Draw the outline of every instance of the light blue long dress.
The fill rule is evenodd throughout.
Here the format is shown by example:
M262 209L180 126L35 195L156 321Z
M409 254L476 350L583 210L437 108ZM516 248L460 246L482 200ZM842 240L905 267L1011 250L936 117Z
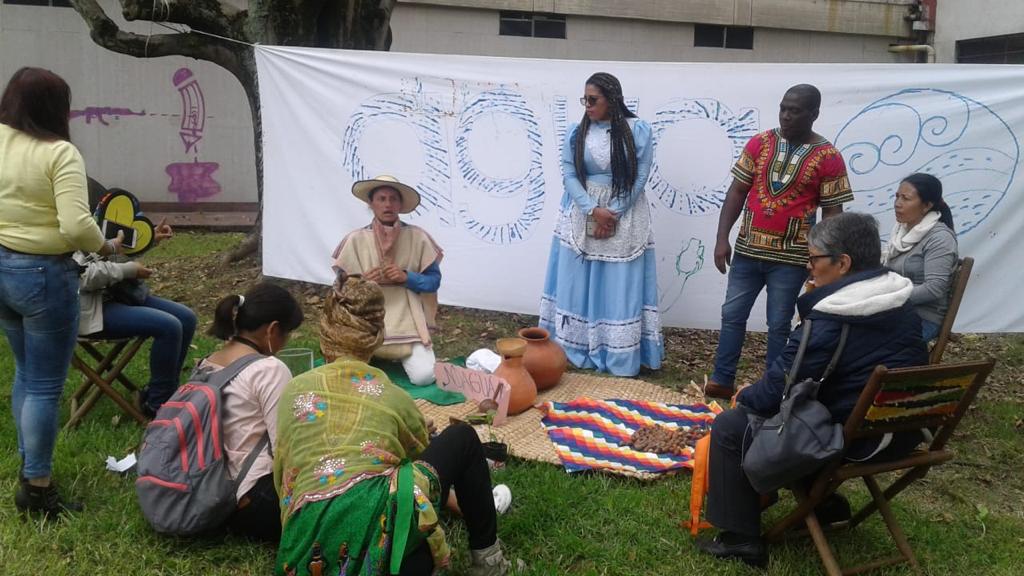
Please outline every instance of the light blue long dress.
M650 209L644 190L653 158L652 132L648 123L630 118L638 159L638 176L631 192L621 198L611 198L611 149L608 123L592 123L586 138L585 152L586 188L577 178L573 160L573 149L578 126L572 126L566 135L562 157L565 190L550 252L539 322L565 350L570 362L577 367L594 369L620 376L636 376L642 364L654 370L660 368L664 352L658 304L655 255ZM586 235L586 217L595 206L605 207L620 215L613 238L598 240Z

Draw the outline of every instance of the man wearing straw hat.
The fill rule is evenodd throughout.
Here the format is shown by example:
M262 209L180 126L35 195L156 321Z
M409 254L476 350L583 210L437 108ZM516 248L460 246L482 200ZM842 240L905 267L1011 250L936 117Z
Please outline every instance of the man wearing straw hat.
M385 297L385 343L375 351L375 357L391 360L400 360L412 384L420 387L433 383L435 358L431 341L430 329L434 327L437 307L437 292L441 279L439 264L444 252L422 228L401 222L400 214L409 214L420 204L420 196L416 190L391 176L384 175L354 183L352 190L354 196L367 203L375 216L370 224L347 235L333 253L335 270L341 270L350 275L358 274L380 285Z

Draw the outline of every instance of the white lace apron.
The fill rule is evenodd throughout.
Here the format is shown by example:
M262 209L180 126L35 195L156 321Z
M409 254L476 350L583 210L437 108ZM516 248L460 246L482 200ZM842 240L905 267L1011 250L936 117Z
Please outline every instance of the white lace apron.
M608 238L598 239L587 235L587 215L574 203L559 215L558 232L559 238L586 259L613 262L628 262L641 256L652 239L651 212L644 191L640 191L630 208L619 215L614 235ZM607 172L611 163L611 144L608 130L588 130L585 145L594 162L602 172ZM611 184L599 184L588 181L586 187L588 193L598 206L606 208L610 205L613 190Z

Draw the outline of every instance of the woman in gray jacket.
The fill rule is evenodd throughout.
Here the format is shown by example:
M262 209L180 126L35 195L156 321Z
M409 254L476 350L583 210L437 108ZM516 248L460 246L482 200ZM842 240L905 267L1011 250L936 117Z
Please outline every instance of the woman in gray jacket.
M927 342L936 337L947 312L951 279L958 259L957 241L950 209L943 199L941 181L932 174L916 173L905 178L898 188L895 201L896 222L883 255L883 263L889 269L911 280L914 286L910 299L922 321L922 337Z
M82 270L79 288L80 315L79 320L79 334L99 338L117 339L138 336L148 336L154 338L149 358L150 370L149 382L140 395L140 409L146 416L153 417L158 409L174 392L180 383L180 375L196 328L197 318L194 312L185 305L152 295L142 280L149 278L154 271L137 261L114 261L94 253L76 252L73 257ZM154 242L169 238L174 234L169 225L163 223L154 229Z

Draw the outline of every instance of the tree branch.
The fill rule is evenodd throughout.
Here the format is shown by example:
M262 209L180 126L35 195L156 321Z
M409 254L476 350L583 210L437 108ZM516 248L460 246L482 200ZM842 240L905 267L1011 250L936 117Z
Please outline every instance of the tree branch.
M156 22L168 22L186 25L193 29L231 37L233 19L238 16L239 10L231 6L216 0L120 0L123 16L128 21L142 20Z
M112 51L140 58L149 58L176 55L211 61L227 69L237 76L241 73L239 59L236 49L226 47L223 42L186 33L147 36L122 31L114 21L110 19L95 0L70 0L73 6L90 27L90 35L97 44Z

